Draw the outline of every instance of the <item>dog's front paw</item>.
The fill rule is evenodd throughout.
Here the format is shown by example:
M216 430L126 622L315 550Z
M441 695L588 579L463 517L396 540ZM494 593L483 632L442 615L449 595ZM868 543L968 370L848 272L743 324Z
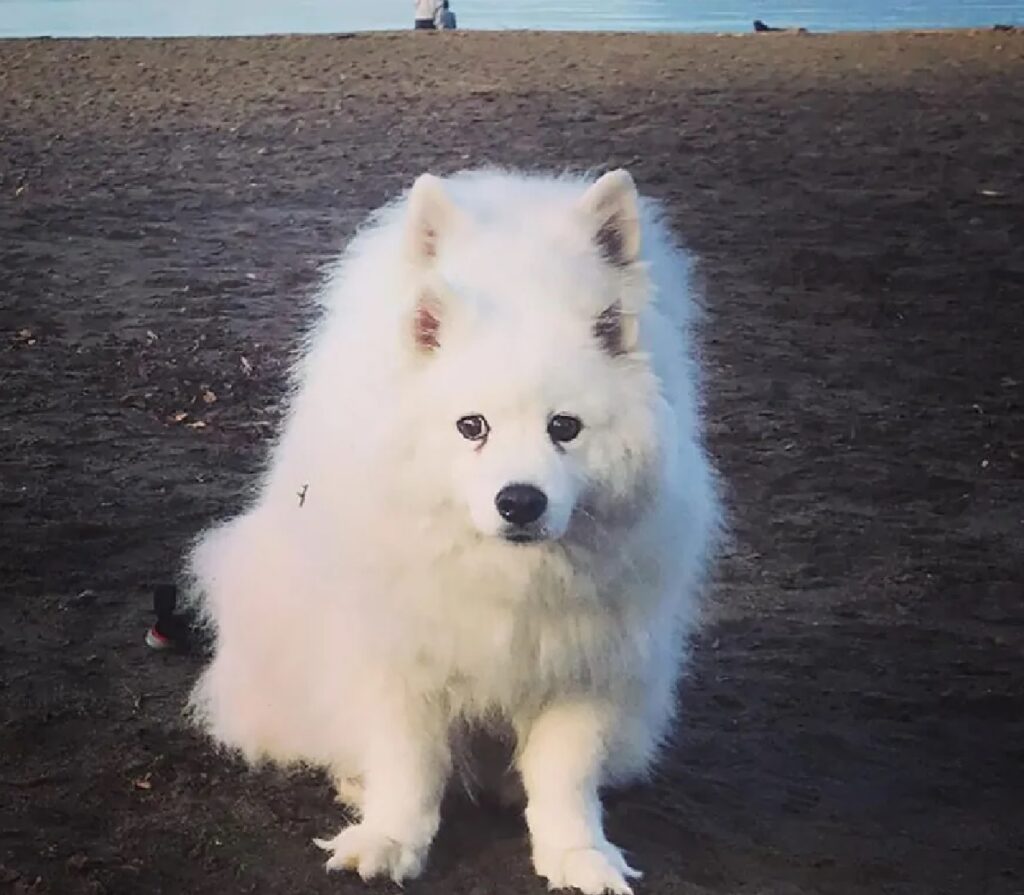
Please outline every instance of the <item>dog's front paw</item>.
M609 843L605 842L594 847L566 849L534 847L534 866L539 875L546 878L550 889L577 889L588 895L602 895L609 892L618 895L632 895L632 890L627 880L641 878L642 874L627 864L619 849Z
M325 865L328 871L345 869L356 870L364 880L380 877L387 877L400 884L405 879L418 876L424 865L429 844L415 845L399 841L362 823L358 823L348 827L332 839L314 839L315 844L332 854Z

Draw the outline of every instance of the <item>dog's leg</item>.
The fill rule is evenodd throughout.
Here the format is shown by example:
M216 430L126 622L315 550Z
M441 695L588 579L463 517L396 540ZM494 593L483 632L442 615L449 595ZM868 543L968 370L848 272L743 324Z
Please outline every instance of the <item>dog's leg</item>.
M420 707L396 706L390 711L381 711L376 716L366 741L367 748L362 777L364 786L360 802L360 820L329 840L315 840L316 844L332 854L326 865L328 870L354 869L365 879L384 876L397 882L417 876L423 869L429 847L439 824L440 803L450 767L450 759L444 723L440 713Z
M348 808L354 818L361 816L362 806L365 793L365 789L361 778L341 774L334 776L333 783L336 794L336 801Z
M626 895L631 892L627 879L641 877L625 861L620 851L605 838L598 792L612 721L611 714L604 705L584 701L557 704L542 712L523 732L525 736L519 762L527 797L526 818L531 837L534 865L538 874L546 878L551 888L577 888L590 895L611 892Z

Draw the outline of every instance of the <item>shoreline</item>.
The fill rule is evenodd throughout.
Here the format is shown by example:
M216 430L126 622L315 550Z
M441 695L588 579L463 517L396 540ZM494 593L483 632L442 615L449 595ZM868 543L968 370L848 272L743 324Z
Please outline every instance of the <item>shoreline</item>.
M997 23L988 25L917 28L899 28L812 30L796 25L786 25L764 32L757 32L752 28L740 31L633 30L554 29L500 28L484 29L462 28L452 32L415 32L412 28L344 31L301 31L240 34L109 35L52 35L0 36L0 42L68 41L249 40L311 38L343 39L365 37L391 37L410 34L441 36L441 39L457 39L466 34L533 36L545 35L562 36L627 37L651 37L717 38L740 37L772 38L783 36L817 37L920 36L999 33L1004 34L1024 33L1024 24Z

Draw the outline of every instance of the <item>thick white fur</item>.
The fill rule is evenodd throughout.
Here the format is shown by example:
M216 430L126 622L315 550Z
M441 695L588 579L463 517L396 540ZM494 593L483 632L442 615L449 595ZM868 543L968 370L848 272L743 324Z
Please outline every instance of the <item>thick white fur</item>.
M321 845L332 853L327 866L400 879L419 873L439 822L439 803L452 768L455 731L475 727L508 730L515 743L514 764L523 781L535 868L552 886L627 893L634 872L604 836L598 790L645 773L673 717L674 691L719 515L712 473L700 443L687 259L624 171L597 181L480 170L440 179L424 175L407 195L374 216L341 257L322 292L323 314L295 371L295 390L281 435L251 508L203 535L191 556L190 572L216 636L215 656L193 692L192 707L210 735L251 759L325 766L361 819ZM493 500L508 483L532 483L550 498L538 543L508 542ZM608 307L620 308L621 353L610 352L593 334L594 320ZM547 437L547 421L552 413L574 414L585 426L577 439L558 447ZM483 446L463 439L454 423L467 414L484 414L491 430ZM414 338L420 308L438 325L436 347ZM597 247L600 228L611 228L620 255L613 264Z

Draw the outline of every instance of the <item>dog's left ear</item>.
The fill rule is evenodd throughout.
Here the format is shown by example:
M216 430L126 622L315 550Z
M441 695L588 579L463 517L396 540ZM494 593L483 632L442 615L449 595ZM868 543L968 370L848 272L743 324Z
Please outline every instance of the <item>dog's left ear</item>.
M408 259L417 267L429 267L438 254L439 245L447 233L457 222L460 213L447 194L442 179L430 174L423 174L418 177L408 194L405 241Z
M638 259L640 250L640 221L638 196L632 176L625 169L617 169L603 175L586 191L580 201L580 206L586 217L595 241L606 259L615 266L622 267L633 263Z
M636 315L624 313L621 304L617 302L599 314L593 324L593 334L604 351L613 357L631 352L638 346L638 324Z

